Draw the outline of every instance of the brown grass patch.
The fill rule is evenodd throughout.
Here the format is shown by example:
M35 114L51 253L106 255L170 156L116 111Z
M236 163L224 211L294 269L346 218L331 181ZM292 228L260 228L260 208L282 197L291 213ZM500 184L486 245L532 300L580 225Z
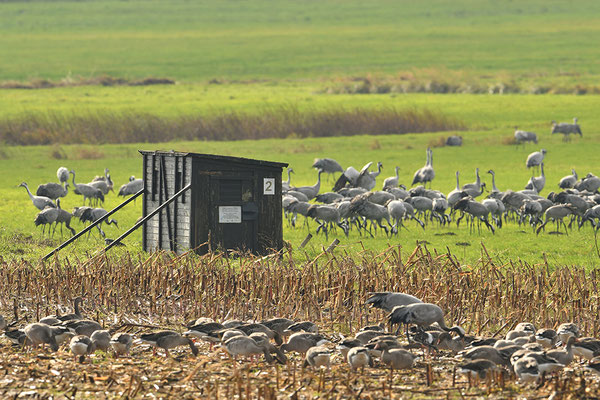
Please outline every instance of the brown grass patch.
M435 139L431 139L428 143L428 146L434 148L444 147L446 144L446 138L443 136L441 136Z
M46 89L60 87L87 86L95 85L108 86L137 86L160 85L171 85L176 83L173 79L150 77L136 80L132 80L124 78L113 77L106 75L102 75L97 77L87 78L79 77L75 78L71 77L66 77L58 81L53 81L45 79L35 79L23 82L19 81L6 81L0 82L0 89Z
M516 145L517 143L515 138L514 135L510 135L512 136L507 136L502 138L502 144L505 145Z
M73 158L79 160L88 160L101 159L105 157L105 155L103 151L89 147L78 147L72 150L74 154Z

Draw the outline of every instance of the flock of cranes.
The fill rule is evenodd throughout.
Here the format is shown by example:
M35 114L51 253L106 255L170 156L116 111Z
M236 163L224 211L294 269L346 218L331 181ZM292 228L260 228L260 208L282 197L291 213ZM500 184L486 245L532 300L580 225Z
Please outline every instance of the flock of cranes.
M103 217L108 213L105 209L98 207L100 203L104 203L105 197L109 192L114 192L112 180L108 168L104 169L104 175L97 176L88 184L76 183L75 171L60 166L57 171L58 182L51 182L39 185L34 196L26 183L22 182L19 186L25 188L33 205L40 210L33 221L36 226L42 226L43 233L48 226L48 233L54 235L58 224L62 235L63 224L74 236L77 232L71 226L71 220L73 216L79 218L81 222L95 222ZM73 193L83 196L83 206L74 208L72 213L61 208L61 199L67 196L69 192L69 179L72 174ZM127 196L137 193L143 186L143 181L132 176L127 183L123 184L118 192L118 196ZM117 225L117 221L113 219L106 219L103 223ZM102 237L106 237L99 223L97 227ZM89 206L85 205L87 200Z
M412 370L416 359L437 356L443 353L454 356L457 361L456 372L467 377L470 382L493 377L498 373L523 383L536 383L547 374L558 373L577 359L588 360L585 368L595 374L600 374L600 340L582 335L578 326L571 322L561 324L557 329L547 328L538 329L530 322L520 322L502 338L469 335L461 326L447 327L443 308L406 293L392 292L371 292L363 305L384 311L387 317L380 324L364 326L350 337L334 332L323 333L313 321L296 321L282 316L256 321L230 319L219 322L205 316L186 323L187 330L182 333L172 330L157 330L136 335L106 329L98 322L86 316L81 309L83 298L77 297L74 301L74 313L48 316L17 329L10 328L5 318L0 315L0 329L4 330L4 336L16 346L48 346L53 353L67 347L79 363L87 362L99 350L119 356L135 358L140 355L129 353L133 345L151 347L155 357L159 348L169 358L170 350L180 347L188 347L195 358L202 351L209 356L215 356L213 346L226 353L236 362L248 363L248 358L264 357L266 363L286 364L297 353L305 368L330 368L333 363L346 363L351 370L364 372L366 368L388 368L391 374L399 370ZM397 326L396 330L386 330L386 321L390 328ZM105 361L107 356L99 354Z
M569 227L576 223L580 229L588 221L596 231L600 229L600 178L590 173L580 179L574 169L557 184L557 192L552 191L545 197L539 195L546 186L544 163L547 151L543 149L530 153L525 162L525 167L533 170L533 175L522 189L500 191L496 185L496 176L493 170L486 171L491 175L491 192L480 177L479 167L475 170L476 181L459 186L459 171L456 171L456 188L446 194L432 188L435 172L433 162L433 150L427 148L425 165L414 173L411 186L417 186L409 189L399 182L399 167L395 166L395 175L384 179L380 190L375 190L383 165L378 161L376 170L371 171L372 161L365 165L360 171L351 166L345 169L336 161L330 158L316 159L313 166L318 172L315 185L295 187L291 183L293 169L289 167L287 178L283 183L283 208L291 226L296 226L298 215L305 216L304 224L308 226L308 218L314 219L318 224L317 233L322 232L327 236L331 229L341 228L346 235L355 227L361 235L365 233L373 237L373 231L380 228L387 234L397 234L407 220L413 220L423 228L432 221L445 225L455 221L458 227L465 218L473 231L476 223L479 232L482 224L493 233L510 219L521 224L528 224L539 234L550 221L556 223L556 233L563 227L568 235L565 218L570 218ZM323 173L332 174L341 172L331 192L321 191L321 177ZM581 132L576 120L574 124L553 124L553 133L573 134ZM517 130L514 135L522 138L531 137L529 132ZM490 193L481 201L476 200L486 192ZM537 137L533 135L534 139L522 140L537 142Z

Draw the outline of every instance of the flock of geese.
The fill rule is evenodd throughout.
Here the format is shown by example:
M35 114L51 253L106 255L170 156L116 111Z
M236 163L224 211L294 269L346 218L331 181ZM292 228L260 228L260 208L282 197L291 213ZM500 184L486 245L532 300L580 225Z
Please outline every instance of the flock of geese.
M383 166L381 162L377 162L377 170L371 172L372 162L368 163L359 171L352 167L344 168L332 158L316 159L312 166L318 170L317 181L314 185L297 187L291 184L292 168L288 168L287 180L282 183L283 194L282 205L291 225L296 226L298 215L305 216L304 223L308 226L308 217L318 222L317 232L322 231L326 236L330 229L342 228L347 237L351 228L356 227L361 235L363 231L373 236L373 229L381 228L386 233L396 234L404 227L403 220L415 220L423 229L431 220L443 225L455 220L458 226L465 217L471 229L479 229L484 224L492 233L510 219L522 224L528 224L539 234L550 221L556 223L557 233L563 225L568 235L565 218L569 218L569 228L575 222L580 228L588 221L596 231L600 228L600 178L591 173L580 178L574 169L557 183L557 191L552 191L545 198L539 194L547 186L543 163L548 151L544 149L530 153L525 162L525 167L533 170L533 175L521 190L500 191L496 185L496 176L493 170L486 171L491 175L491 191L486 190L486 183L481 180L479 168L475 169L475 181L461 186L459 182L459 171L456 171L456 188L447 194L430 188L436 174L433 165L433 152L429 147L426 152L426 164L415 172L411 186L419 185L410 189L399 183L399 167L395 166L395 175L384 179L380 190L375 190ZM331 174L342 172L330 192L321 192L321 177L323 173ZM476 200L486 192L490 193L481 201Z
M466 375L471 379L484 379L499 372L516 377L520 382L536 382L545 375L556 373L572 363L577 358L589 360L585 368L600 375L600 340L582 336L575 323L565 323L555 328L536 329L532 323L524 322L518 324L502 338L469 336L460 326L448 327L444 320L444 313L438 305L424 302L416 297L405 293L375 292L370 294L364 305L383 310L387 313L386 321L390 328L397 326L395 330L387 330L384 323L363 327L350 338L339 334L328 336L319 332L318 325L310 321L296 321L286 318L273 318L261 321L226 320L220 323L205 317L189 322L184 333L166 330L142 334L137 337L125 332L111 332L102 328L101 324L82 315L80 307L83 299L79 297L74 300L74 314L47 316L20 329L7 330L6 320L0 316L0 328L5 330L4 334L15 346L26 347L48 346L54 353L67 346L75 358L82 362L99 350L114 353L114 357L131 356L130 349L135 345L151 347L155 356L160 348L168 358L172 349L183 346L189 347L194 356L199 354L199 343L204 343L212 351L215 346L235 360L262 357L269 363L287 364L289 353L299 353L305 367L329 367L336 362L348 363L351 369L364 371L365 368L388 367L393 371L414 368L418 357L438 356L441 352L454 354L457 364L457 372Z
M71 220L73 216L78 217L82 223L94 222L105 216L107 212L104 208L98 207L99 203L103 203L107 194L113 190L113 182L107 167L103 175L94 177L88 184L76 183L75 171L60 166L57 171L58 182L52 182L38 185L35 196L29 188L26 182L22 182L18 187L24 187L34 207L40 210L33 221L36 226L41 226L44 233L47 225L49 235L53 224L52 237L55 233L56 229L59 224L61 234L63 233L63 224L75 236L76 230L71 227ZM83 206L74 208L72 213L61 208L61 198L66 197L69 192L69 178L71 174L74 194L83 196ZM118 196L128 196L136 193L143 188L143 181L131 176L128 182L122 185L118 192ZM118 225L117 221L113 219L108 219L102 223ZM98 228L101 235L106 236L99 223ZM85 205L88 200L89 206Z

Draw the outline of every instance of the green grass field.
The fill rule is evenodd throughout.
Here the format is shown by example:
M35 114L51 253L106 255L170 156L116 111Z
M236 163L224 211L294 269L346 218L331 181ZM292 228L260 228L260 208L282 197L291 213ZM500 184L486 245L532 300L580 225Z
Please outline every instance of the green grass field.
M446 192L453 190L455 170L461 170L461 183L473 181L475 168L496 170L499 189L522 189L530 175L523 165L528 153L543 146L548 150L546 194L555 189L557 181L575 167L581 175L597 171L597 151L600 138L599 97L563 95L371 94L327 94L327 88L352 83L354 77L401 80L414 75L420 80L460 81L467 84L480 82L573 87L595 85L599 77L600 50L596 43L600 27L600 4L591 0L573 1L487 2L463 0L427 2L427 6L409 1L250 2L122 1L76 2L5 2L0 4L0 82L47 80L70 82L105 75L135 79L151 76L175 78L177 85L134 87L72 86L38 90L0 89L0 119L9 120L23 115L100 116L142 113L167 118L234 112L259 113L271 107L292 106L299 110L359 107L377 109L388 107L427 109L454 118L467 126L463 148L435 148L436 188ZM415 170L424 164L424 148L450 133L296 139L224 142L179 142L97 146L65 145L0 148L0 187L4 196L0 209L0 255L35 260L59 241L49 241L33 228L34 210L19 183L26 180L32 187L55 179L56 168L62 164L75 169L82 183L109 167L116 185L124 183L131 174L140 175L141 164L137 149L168 149L235 155L287 162L295 168L294 184L313 184L316 175L310 166L314 157L332 157L358 168L370 161L383 161L383 177L392 175L394 165L401 165L401 181L409 183ZM542 262L544 253L552 264L598 265L591 229L565 235L536 235L511 223L496 234L469 234L468 228L428 228L425 233L412 224L397 237L363 238L354 233L339 248L354 251L364 247L381 248L400 243L409 254L418 240L425 240L439 252L451 251L469 263L481 257L480 241L500 260L521 259L533 263ZM585 136L568 144L550 135L550 120L568 121L577 116ZM503 144L517 126L538 132L540 146L515 147ZM140 203L118 216L121 229L106 228L112 238L132 224L140 214ZM96 234L65 253L80 256L96 251L102 245ZM296 247L306 235L306 230L285 227L284 237ZM328 243L321 236L312 240L307 250L312 255ZM82 199L71 194L63 202L66 209L79 205ZM128 239L129 249L139 248L140 233ZM110 193L104 207L113 208L121 201ZM468 247L455 245L467 241Z

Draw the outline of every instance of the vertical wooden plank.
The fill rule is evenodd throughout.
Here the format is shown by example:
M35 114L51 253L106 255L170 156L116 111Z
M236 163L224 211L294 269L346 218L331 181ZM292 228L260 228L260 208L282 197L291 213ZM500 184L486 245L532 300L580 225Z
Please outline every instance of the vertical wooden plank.
M144 188L148 188L147 159L147 155L143 153L143 176ZM147 231L147 224L142 225L142 236L143 250L148 252L148 245L147 240L148 242ZM148 193L146 189L142 197L142 215L145 216L148 214L147 206L147 195Z
M172 246L173 251L177 252L178 248L178 235L177 231L178 227L178 208L177 206L180 199L176 199L173 203L173 230L174 242ZM175 182L174 183L174 193L178 192L178 186L179 182L177 180L178 176L177 172L179 163L179 157L175 155L174 160L174 164L173 173Z
M162 184L163 189L161 194L164 193L164 200L169 199L168 185L167 178L167 174L168 172L166 168L166 156L162 156L160 166L160 173ZM170 205L165 206L165 211L167 226L167 233L169 245L169 249L173 252L174 248L171 222L170 213Z

